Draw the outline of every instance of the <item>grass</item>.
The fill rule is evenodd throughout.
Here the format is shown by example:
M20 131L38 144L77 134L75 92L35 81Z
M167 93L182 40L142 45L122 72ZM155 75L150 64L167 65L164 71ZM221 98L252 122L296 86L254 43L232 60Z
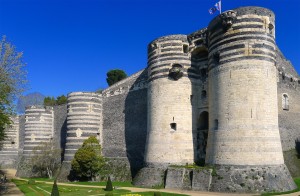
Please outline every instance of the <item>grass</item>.
M86 181L84 182L65 182L63 183L70 184L76 184L83 185L100 186L106 186L107 181L101 182L92 182ZM130 183L132 182L127 181L125 182L112 182L114 187L132 187L134 186ZM54 182L54 179L44 178L22 178L27 180L31 179L37 181L50 182Z
M119 189L112 191L106 191L102 188L94 188L84 187L68 186L58 185L58 188L61 195L71 196L90 195L113 193L113 195L132 193L128 190L123 189ZM52 184L46 184L45 182L41 182L31 185L28 184L27 181L13 179L12 181L16 184L21 191L27 196L36 196L49 195L50 192L51 194L52 188Z
M104 188L96 188L82 187L70 186L58 185L60 195L69 196L75 196L86 195L84 196L93 195L99 195L103 194L117 196L153 196L155 192L132 192L128 190L124 189L118 189L111 191L105 191ZM24 180L20 180L14 179L12 180L23 193L27 196L47 196L51 194L52 188L52 184L46 184L46 182L49 182L49 179L35 178L30 178L36 181L45 181L43 182L38 182L34 184L28 184L28 182ZM106 182L77 182L69 184L94 185L106 185ZM113 186L132 186L131 182L113 182ZM186 195L171 193L159 192L159 195L164 196L184 196Z

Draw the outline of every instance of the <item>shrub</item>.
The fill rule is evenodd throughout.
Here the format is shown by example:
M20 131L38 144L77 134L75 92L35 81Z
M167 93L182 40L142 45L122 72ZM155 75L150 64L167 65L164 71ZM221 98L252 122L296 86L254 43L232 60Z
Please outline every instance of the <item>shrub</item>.
M59 196L59 192L58 187L56 182L56 178L54 181L54 183L52 189L51 196Z
M109 175L108 178L108 179L105 190L108 191L113 191L113 188L112 183Z

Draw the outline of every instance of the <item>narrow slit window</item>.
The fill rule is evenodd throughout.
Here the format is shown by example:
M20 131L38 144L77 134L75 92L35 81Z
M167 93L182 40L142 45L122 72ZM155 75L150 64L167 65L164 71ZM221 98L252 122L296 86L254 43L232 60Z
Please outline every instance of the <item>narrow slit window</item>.
M188 45L183 45L183 51L184 53L188 53Z
M287 94L283 94L282 97L282 106L283 110L289 110L289 98Z

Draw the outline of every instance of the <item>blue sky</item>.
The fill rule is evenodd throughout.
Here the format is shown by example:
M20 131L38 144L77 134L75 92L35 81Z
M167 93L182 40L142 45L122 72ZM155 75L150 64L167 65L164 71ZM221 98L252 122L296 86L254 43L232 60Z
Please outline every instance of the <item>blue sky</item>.
M206 27L209 22L216 15L210 15L207 10L218 1L210 0L0 0L0 35L5 35L16 46L18 51L24 51L24 60L27 64L29 85L30 89L25 94L31 92L39 92L47 96L56 96L75 91L94 91L100 88L106 88L106 71L118 68L123 70L130 75L146 67L147 63L146 49L149 42L158 37L170 34L188 34L202 28ZM242 6L259 6L271 9L276 13L276 42L285 55L293 64L299 74L300 70L299 47L300 43L299 10L299 0L222 0L222 7L223 11Z

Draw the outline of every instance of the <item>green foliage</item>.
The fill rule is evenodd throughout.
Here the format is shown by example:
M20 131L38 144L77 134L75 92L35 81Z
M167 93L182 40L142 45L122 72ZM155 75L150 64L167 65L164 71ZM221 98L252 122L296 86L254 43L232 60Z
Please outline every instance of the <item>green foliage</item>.
M122 80L123 78L124 80L127 76L127 75L123 70L115 69L116 70L111 70L107 72L107 76L106 80L109 86L110 86Z
M30 164L31 164L34 170L40 173L40 177L42 177L46 176L51 179L55 173L59 171L60 165L61 153L61 149L55 148L54 142L50 141L48 142L40 143L40 145L34 148L32 153L33 155L30 160Z
M109 175L108 178L105 190L108 191L113 191L113 190L112 182Z
M56 99L53 97L48 97L50 96L44 98L44 105L47 106L52 106L56 105Z
M44 106L50 106L61 105L67 103L67 97L63 95L61 96L56 97L58 98L51 97L47 96L49 97L45 97L44 102Z
M104 166L106 162L105 158L101 155L101 146L99 142L95 136L90 136L89 138L84 141L82 147L78 149L71 163L72 168L72 172L75 176L76 177L83 180L92 180L97 176L98 176L101 170Z
M36 181L32 179L30 179L30 181L29 179L27 183L31 185L36 184Z
M27 81L26 78L27 72L24 70L25 64L23 61L23 52L17 52L15 46L11 44L11 43L7 41L4 35L0 41L0 141L4 139L5 135L4 131L6 126L10 124L9 116L13 115L14 111L14 100L25 90Z
M62 96L58 96L56 101L57 105L61 105L67 103L67 97L63 95Z
M58 187L56 182L56 178L54 181L54 183L52 189L51 196L59 196L59 192Z
M161 196L161 193L159 192L154 192L154 196Z

